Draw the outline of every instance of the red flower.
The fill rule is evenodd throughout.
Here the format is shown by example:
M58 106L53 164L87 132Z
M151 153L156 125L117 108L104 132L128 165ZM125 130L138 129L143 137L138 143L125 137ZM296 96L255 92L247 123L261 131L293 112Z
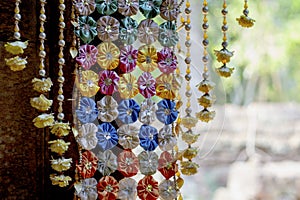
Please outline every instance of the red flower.
M142 200L155 200L159 197L158 182L151 176L146 176L138 182L137 190L138 192L138 197Z
M177 58L173 51L169 48L165 47L159 52L157 52L158 60L158 67L162 73L164 73L168 74L174 72L174 71L177 67Z
M152 75L148 72L144 72L138 79L138 85L140 93L146 98L149 98L156 94L156 89L155 87L156 81Z
M123 152L119 154L118 159L118 170L126 177L130 177L135 175L138 173L139 165L138 159L134 153L130 151L126 150L123 151Z
M89 45L85 44L85 45L80 46L79 50L79 54L77 58L76 59L77 63L81 66L86 70L89 70L97 61L98 49L93 45Z
M119 77L115 71L105 70L104 70L99 73L100 80L99 78L99 80L100 92L105 95L111 95L117 90L118 80L119 82Z
M103 176L99 181L97 185L98 195L98 199L103 200L113 200L117 199L117 195L119 188L118 183L114 177L110 176Z
M138 52L138 50L134 49L133 46L129 45L127 46L126 46L121 49L120 58L119 57L120 61L119 66L122 73L128 73L132 71L136 68L136 64Z
M94 154L93 152L89 151L84 151L86 152L82 153L82 160L80 164L76 166L83 179L89 178L93 177L93 176L96 171L98 163L98 159Z
M162 152L158 161L159 165L158 169L165 178L168 179L174 176L178 170L178 165L177 167L176 161L170 153L166 151Z

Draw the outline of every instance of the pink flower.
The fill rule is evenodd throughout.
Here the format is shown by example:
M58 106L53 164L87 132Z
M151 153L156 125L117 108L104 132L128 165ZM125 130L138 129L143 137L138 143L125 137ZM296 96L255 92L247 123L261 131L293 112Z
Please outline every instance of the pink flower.
M105 95L112 95L116 90L117 92L117 87L119 79L119 77L115 71L105 70L104 70L99 73L100 80L99 78L99 80L100 92Z
M173 51L170 48L164 47L161 51L157 53L158 59L158 67L162 73L164 73L168 74L174 72L174 71L177 67L177 58Z
M138 85L140 93L146 98L149 98L155 95L156 93L156 91L155 86L156 82L153 76L148 72L144 72L138 79Z
M89 70L93 64L94 65L97 61L97 56L98 52L97 48L93 45L90 45L87 44L80 46L79 50L79 54L77 58L76 59L77 63L81 66L86 70Z
M132 47L134 46L128 45L121 49L120 60L119 66L122 73L128 73L134 70L136 66L137 56L138 52L137 50Z

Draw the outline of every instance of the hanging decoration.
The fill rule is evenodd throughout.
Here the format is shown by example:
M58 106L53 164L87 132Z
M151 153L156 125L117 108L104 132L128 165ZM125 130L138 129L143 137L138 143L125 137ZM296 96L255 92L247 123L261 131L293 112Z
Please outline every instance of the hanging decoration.
M4 46L6 51L14 56L14 57L9 58L5 58L6 65L9 66L12 71L20 71L26 68L27 61L27 57L24 58L20 56L24 53L24 49L26 49L28 45L28 41L20 41L21 39L21 35L19 25L19 21L21 20L20 7L21 0L17 0L15 1L14 18L15 22L14 23L14 32L13 37L15 41L11 42L7 42Z
M231 58L232 57L234 52L232 50L232 52L227 49L228 44L227 39L228 41L227 33L228 29L227 20L227 16L228 12L226 0L224 0L223 3L223 8L221 12L223 16L223 24L221 28L223 35L222 49L220 50L214 50L214 52L217 58L217 61L223 64L221 67L216 69L216 71L220 76L225 77L230 77L233 72L234 68L231 68L227 67L227 63L229 63Z
M235 19L238 21L239 25L245 28L249 28L253 26L255 21L255 20L251 18L248 16L249 12L248 7L248 0L244 0L244 6L243 15L242 15L238 18Z

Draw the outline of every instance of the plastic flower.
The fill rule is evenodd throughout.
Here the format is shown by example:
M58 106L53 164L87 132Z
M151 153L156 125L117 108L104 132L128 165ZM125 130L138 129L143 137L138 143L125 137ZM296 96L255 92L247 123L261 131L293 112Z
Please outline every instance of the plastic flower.
M121 75L119 83L119 88L118 88L121 98L126 99L135 97L139 92L136 78L135 76L129 73Z
M190 128L190 130L183 132L182 133L182 140L188 144L192 144L196 142L197 142L198 138L199 138L200 134L195 134Z
M182 174L189 176L192 175L196 174L198 170L199 166L198 164L191 161L184 161L182 162L181 163L181 170Z
M255 21L255 20L247 16L243 15L241 15L240 18L236 18L237 22L238 20L239 25L241 25L243 27L249 28L253 26Z
M198 104L206 108L209 107L213 106L212 105L215 101L215 96L212 96L207 93L206 93L199 98L198 99Z
M118 0L118 12L123 15L125 16L129 16L136 15L138 11L139 7L139 1L137 0Z
M73 180L72 179L71 177L63 175L62 173L62 175L50 174L50 179L52 183L52 185L58 185L60 187L65 187L69 185L69 181Z
M102 15L110 15L117 11L118 7L117 2L117 0L96 0L97 6L97 11Z
M178 170L177 163L176 165L176 160L169 152L165 151L163 152L162 152L158 161L159 165L158 164L158 169L160 172L165 178L165 179L169 179L175 175Z
M138 156L139 162L140 172L145 175L150 175L155 174L158 167L158 158L157 154L153 151L142 151Z
M98 140L98 144L101 150L104 151L105 151L112 148L117 145L118 141L118 137L117 132L114 126L109 123L103 123L99 125L98 126L98 132L96 133L97 135Z
M137 195L137 183L134 179L130 178L125 178L119 181L119 187L118 198L121 200L135 200Z
M75 29L75 34L85 43L89 43L94 39L97 34L97 29L96 31L97 25L97 24L95 20L92 17L88 16L80 16L79 19L79 24L80 28L79 29Z
M155 95L156 94L156 90L155 85L156 82L153 76L148 72L144 72L138 79L138 83L139 91L145 98L149 98Z
M28 41L23 42L21 41L15 41L13 42L8 42L5 44L4 45L6 51L14 55L21 54L25 53L24 52L23 50L27 48L28 44Z
M217 61L222 63L225 64L231 61L230 60L230 59L233 55L234 51L231 52L225 48L222 49L218 51L216 50L214 50L214 52L217 58Z
M118 111L117 109L118 105L117 103L112 96L104 96L101 100L97 102L98 110L99 110L98 119L99 119L103 122L111 122L117 118L118 116Z
M136 68L136 64L138 52L137 50L132 47L134 46L129 45L124 47L121 50L120 56L119 61L120 59L119 67L122 73L127 73L131 72Z
M129 177L133 176L137 174L139 170L139 164L138 159L133 152L126 150L125 150L119 154L118 157L118 171L122 173L124 177Z
M205 79L203 79L197 86L199 91L204 92L202 93L207 93L213 89L215 85L214 83L209 80Z
M114 69L118 66L119 62L120 51L116 45L110 42L103 42L97 46L98 50L98 52L97 61L101 68L110 70Z
M198 153L198 149L194 147L191 147L187 148L185 151L184 149L183 156L183 157L189 160L191 160L196 157Z
M93 99L85 97L82 97L80 101L80 105L79 109L76 110L76 114L78 119L83 123L88 123L92 122L96 119L98 115L98 111L96 107L96 104Z
M65 171L69 169L70 169L72 161L72 158L67 159L63 158L57 158L59 159L54 159L50 160L52 169L53 169L59 172Z
M208 111L207 109L203 109L203 110L197 113L196 112L196 117L202 121L204 122L208 122L214 119L216 113L214 112L216 111Z
M107 176L116 171L118 165L117 162L117 156L110 150L108 150L103 152L99 151L97 155L98 159L98 170L103 176Z
M96 171L98 162L98 159L93 152L86 150L88 151L83 152L82 155L82 159L81 163L76 165L76 167L78 171L81 175L83 179L89 178L93 177Z
M136 148L139 144L139 139L138 135L139 129L136 127L131 125L125 124L121 126L117 131L119 138L119 144L125 149L132 149Z
M177 195L176 186L174 182L175 181L167 180L163 180L159 185L159 190L160 198L163 200L172 200L177 198Z
M198 121L198 119L189 115L186 116L181 119L181 123L185 128L190 129L191 129L197 125Z
M158 145L158 133L157 129L151 126L147 125L142 125L139 132L140 146L143 147L144 150L149 151L154 151L155 149Z
M42 93L39 97L35 97L30 99L30 103L32 107L37 109L41 111L45 111L49 110L53 102L53 100L50 100L46 98Z
M156 69L157 65L157 59L158 59L156 50L154 46L150 45L145 45L140 47L138 53L137 64L140 68L142 70L146 72L151 72Z
M169 100L163 99L165 100L161 100L157 105L158 105L158 110L156 111L156 115L158 120L166 125L173 123L177 118L178 116L178 112L175 108L175 102Z
M161 129L160 130L158 134L158 140L159 146L162 151L167 151L172 150L177 143L177 139L176 138L174 134L173 136L173 133L171 125L166 125Z
M120 102L118 108L119 114L118 119L122 121L124 124L128 124L133 123L138 120L138 114L140 110L140 106L137 104L135 100L131 99L125 99Z
M168 47L172 47L176 45L177 44L179 39L178 34L176 30L176 26L174 22L169 21L164 23L159 26L159 35L158 40L162 46Z
M171 21L176 20L179 14L179 8L177 0L163 0L161 5L160 8L160 16L164 19L168 21Z
M43 93L49 92L51 88L51 87L53 84L50 78L44 79L43 77L42 79L34 78L33 80L32 78L33 89L38 92Z
M157 56L158 58L157 62L159 70L163 73L169 74L174 72L177 67L177 58L173 51L169 48L164 47L160 52L157 52Z
M220 76L228 78L226 77L230 77L233 72L234 68L229 68L225 65L227 64L225 64L219 68L216 69L216 71Z
M138 182L137 190L138 194L138 197L142 200L154 200L158 199L159 196L158 183L152 176L146 176Z
M54 118L53 114L49 114L43 113L45 114L42 114L33 119L34 125L38 128L44 128L50 126L54 123Z
M102 200L113 200L117 199L117 195L119 188L118 183L115 179L114 177L110 176L103 176L99 181L97 185L98 193L98 198Z
M151 123L155 121L156 117L155 118L155 113L157 109L156 103L151 99L150 98L146 98L141 104L141 109L139 115L139 121L144 124L150 125Z
M114 71L106 70L104 70L99 73L100 80L99 78L99 80L100 92L105 95L111 95L115 92L117 91L117 87L119 79L119 78L118 74Z
M9 66L12 71L19 71L23 70L26 66L27 62L26 58L22 58L18 56L13 57L8 59L5 58L6 65Z
M148 44L148 45L153 43L157 40L159 33L159 28L158 24L151 19L146 19L141 21L138 27L138 38L140 42Z
M98 52L98 50L94 45L90 45L86 44L85 45L81 45L79 49L79 54L76 58L77 63L81 66L86 70L88 70L95 64L96 64Z
M98 74L93 71L89 70L85 70L87 71L83 71L82 74L81 80L79 83L79 77L77 77L77 82L79 90L83 96L90 97L94 96L98 92L99 88L98 84L99 78Z
M95 0L75 0L74 3L75 8L77 12L78 12L80 16L81 15L87 16L91 14L95 11L96 5Z
M153 18L157 16L160 12L160 8L162 1L163 0L139 0L139 8L142 14L147 18Z
M49 150L50 148L51 152L54 152L60 155L61 155L67 151L70 144L70 142L65 142L65 141L61 139L56 139L58 140L53 140L48 142L48 144L50 144Z
M136 41L138 32L137 27L138 29L138 24L136 20L135 20L130 17L126 17L123 19L121 19L120 33L119 36L120 40L125 44L129 45L134 43Z
M97 144L98 140L97 141L96 133L98 129L96 125L92 123L86 123L81 126L78 133L77 142L81 145L83 149L90 150L95 148Z
M109 16L101 16L97 22L97 27L98 35L99 39L105 42L114 41L118 39L119 32L119 28L120 24L118 20L113 17Z
M166 99L170 99L172 100L177 97L180 87L180 85L176 84L176 82L174 80L174 75L172 74L161 74L160 76L156 78L156 95L162 98Z
M86 178L88 179L83 179L80 184L81 185L80 190L77 195L81 200L97 200L98 195L97 192L97 180L94 178Z
M61 137L66 136L69 134L70 130L71 130L70 125L69 123L65 123L56 121L50 128L51 129L51 133L57 136L57 137Z

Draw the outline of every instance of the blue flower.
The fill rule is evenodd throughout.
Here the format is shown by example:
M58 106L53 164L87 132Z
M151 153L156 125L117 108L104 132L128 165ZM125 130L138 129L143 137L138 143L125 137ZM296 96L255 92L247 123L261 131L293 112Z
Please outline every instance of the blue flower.
M158 145L158 133L157 129L151 126L147 125L142 125L140 129L139 136L140 142L140 146L144 148L144 150L149 151L153 151Z
M119 103L118 109L119 115L118 117L123 123L128 124L133 123L136 121L137 121L139 115L140 107L135 100L131 99L125 99Z
M102 151L104 151L112 148L118 144L118 137L117 132L114 126L109 123L103 123L99 125L98 126L98 131L96 134L96 136L98 140L98 144Z
M175 102L172 101L168 99L163 99L165 100L162 100L157 104L158 108L156 112L156 115L158 120L166 125L173 123L177 118L178 116L178 112L175 108Z
M76 114L78 118L80 121L81 122L85 124L86 123L90 123L94 121L97 117L98 115L98 111L96 107L96 104L93 99L85 97L82 97L80 101L80 105L79 109L76 110Z

